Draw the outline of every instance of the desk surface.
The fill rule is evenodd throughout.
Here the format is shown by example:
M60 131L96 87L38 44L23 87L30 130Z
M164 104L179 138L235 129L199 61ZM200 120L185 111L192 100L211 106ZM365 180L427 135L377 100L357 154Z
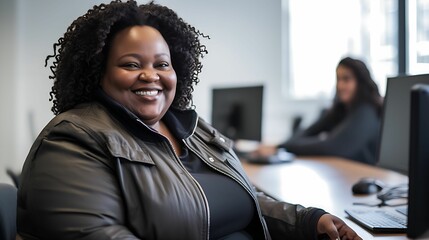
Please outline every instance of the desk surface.
M311 206L321 208L341 218L359 234L364 239L408 239L405 234L373 234L367 231L346 218L344 209L353 207L353 203L372 202L376 200L376 196L354 196L351 191L352 185L364 177L369 177L378 179L389 185L394 185L408 182L408 178L399 173L351 161L337 158L307 157L289 163L270 165L259 165L243 162L243 166L250 179L254 185L268 194L280 200L292 203L298 203L304 206Z

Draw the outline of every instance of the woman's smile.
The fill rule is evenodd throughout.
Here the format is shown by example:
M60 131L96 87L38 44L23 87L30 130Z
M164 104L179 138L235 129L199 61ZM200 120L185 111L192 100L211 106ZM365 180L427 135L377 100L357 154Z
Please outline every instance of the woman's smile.
M158 88L141 88L143 89L132 90L132 92L140 98L145 101L154 101L158 100L162 93L163 92L161 88L157 89Z
M137 95L144 97L146 96L147 97L153 97L158 96L161 92L161 90L140 90L133 92Z

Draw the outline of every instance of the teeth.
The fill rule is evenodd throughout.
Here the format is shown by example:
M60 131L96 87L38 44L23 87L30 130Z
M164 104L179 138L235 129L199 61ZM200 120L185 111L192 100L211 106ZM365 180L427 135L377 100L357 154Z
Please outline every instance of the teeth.
M159 91L157 90L149 90L145 91L136 91L135 94L142 96L153 96L157 95Z

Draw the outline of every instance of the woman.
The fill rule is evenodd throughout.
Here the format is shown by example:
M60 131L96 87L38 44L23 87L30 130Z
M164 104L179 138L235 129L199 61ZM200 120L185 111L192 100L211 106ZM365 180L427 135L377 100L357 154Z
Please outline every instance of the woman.
M54 82L51 94L53 101L53 112L57 115L43 130L32 147L24 165L18 199L18 231L23 239L264 239L276 238L314 239L321 234L328 234L330 238L360 239L343 221L319 209L308 208L276 201L253 189L231 147L231 142L198 117L192 106L192 91L202 67L200 57L207 52L199 40L200 33L166 7L151 3L139 6L133 1L125 2L115 1L109 4L97 6L73 22L64 35L54 46L52 70Z
M353 160L370 164L376 164L376 150L379 137L380 119L382 108L382 99L379 93L378 88L365 64L360 60L347 57L340 61L336 70L337 79L336 94L332 108L317 121L304 131L300 132L284 143L276 147L266 146L261 146L259 150L260 154L266 155L274 152L277 147L285 148L291 152L300 155L324 155L337 156Z

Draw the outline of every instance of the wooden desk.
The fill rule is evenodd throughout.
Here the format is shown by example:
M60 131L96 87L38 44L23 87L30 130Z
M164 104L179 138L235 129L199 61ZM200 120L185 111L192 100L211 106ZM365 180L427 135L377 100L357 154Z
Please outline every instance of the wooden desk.
M370 196L353 196L351 189L353 184L363 177L369 177L378 179L389 185L394 185L408 182L407 176L391 171L343 159L335 158L311 157L307 157L304 159L299 159L294 162L274 165L259 165L243 162L243 166L253 184L260 189L270 195L280 200L292 203L296 203L307 206L319 207L341 218L359 234L364 240L371 239L408 239L405 234L373 234L367 231L350 220L346 218L345 209L352 207L354 202L373 202L377 199L374 195Z

